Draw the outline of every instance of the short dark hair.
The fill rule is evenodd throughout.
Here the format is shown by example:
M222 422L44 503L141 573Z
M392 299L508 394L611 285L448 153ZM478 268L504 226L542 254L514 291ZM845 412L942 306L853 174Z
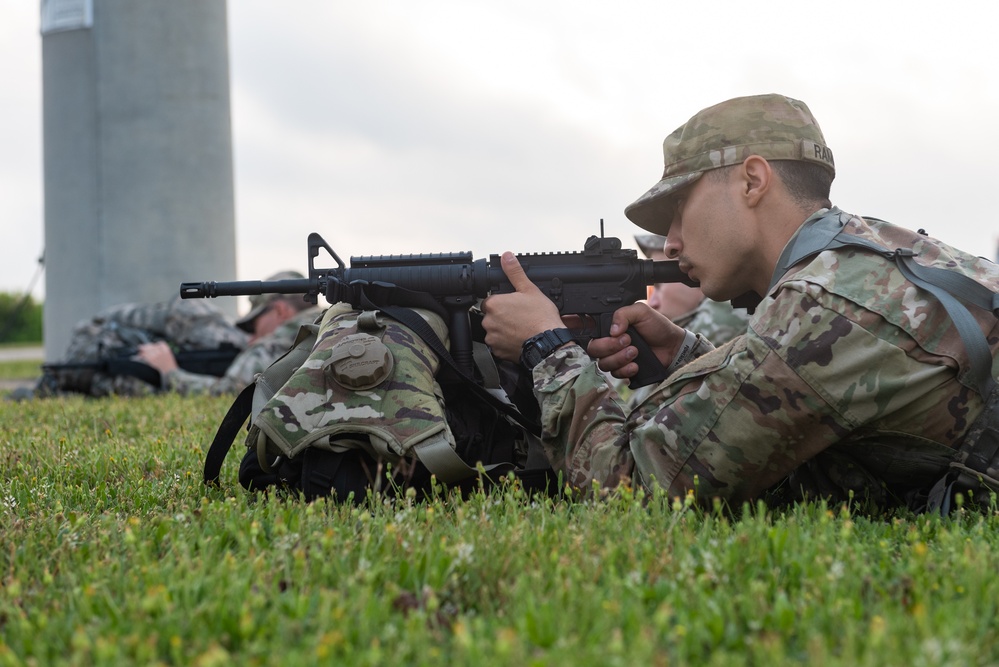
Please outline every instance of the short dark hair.
M803 207L809 207L817 204L827 208L832 206L829 196L834 175L821 165L799 160L767 160L773 170L783 183L789 194L797 204ZM718 180L727 179L729 174L737 165L732 165L705 171L706 177Z
M818 204L824 207L831 207L830 192L831 186L834 176L827 168L819 164L797 160L772 160L770 164L781 180L790 195L799 205L806 206Z

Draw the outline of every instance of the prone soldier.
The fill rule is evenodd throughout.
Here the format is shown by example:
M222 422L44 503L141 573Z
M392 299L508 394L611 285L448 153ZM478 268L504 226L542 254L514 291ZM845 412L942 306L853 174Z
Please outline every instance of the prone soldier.
M95 396L118 395L146 395L165 390L181 393L237 393L292 346L300 325L315 321L321 310L299 296L269 295L252 296L250 312L234 324L209 303L176 298L164 302L119 304L75 325L67 350L58 363L44 364L42 376L34 388L13 398L41 397L66 392L84 393ZM274 280L303 278L297 271L284 271L271 276Z
M666 488L671 495L693 494L702 502L716 497L735 504L763 497L782 501L813 497L865 500L872 507L897 506L946 511L955 491L980 491L979 498L999 486L999 391L996 386L999 321L996 316L999 267L923 234L882 221L849 214L833 206L828 195L835 172L833 158L817 122L804 102L774 94L731 99L698 112L663 141L665 171L661 180L624 211L644 230L666 236L665 250L712 300L727 300L752 288L761 298L745 334L718 348L639 302L616 311L609 336L591 341L586 350L573 342L532 351L534 391L540 406L544 448L551 461L577 488L612 487L626 481ZM504 253L502 266L517 292L491 296L483 302L485 341L499 358L517 360L526 341L564 326L559 315L523 274L515 255ZM638 371L629 325L646 341L668 373L649 398L632 410L613 389L602 370L626 379Z
M315 321L322 313L321 308L297 295L259 294L250 297L251 310L236 323L236 327L249 334L248 345L232 362L221 377L188 371L179 367L170 347L162 341L139 345L137 358L158 370L163 378L163 388L183 394L198 393L222 394L237 393L291 347L301 326ZM268 280L295 280L304 277L296 271L284 271L271 276Z

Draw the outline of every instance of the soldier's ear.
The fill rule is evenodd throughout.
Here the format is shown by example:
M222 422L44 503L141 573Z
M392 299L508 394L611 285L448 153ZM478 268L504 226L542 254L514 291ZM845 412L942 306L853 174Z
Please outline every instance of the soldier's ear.
M747 158L741 166L740 174L744 188L743 195L746 205L750 207L756 207L773 186L774 174L771 166L767 160L759 156L754 155Z

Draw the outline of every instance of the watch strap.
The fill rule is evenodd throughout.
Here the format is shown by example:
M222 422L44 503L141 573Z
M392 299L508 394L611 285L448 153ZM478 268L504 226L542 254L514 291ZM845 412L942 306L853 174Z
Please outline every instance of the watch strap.
M523 345L521 357L522 365L531 370L561 346L573 341L574 337L568 328L558 328L544 331L526 340Z

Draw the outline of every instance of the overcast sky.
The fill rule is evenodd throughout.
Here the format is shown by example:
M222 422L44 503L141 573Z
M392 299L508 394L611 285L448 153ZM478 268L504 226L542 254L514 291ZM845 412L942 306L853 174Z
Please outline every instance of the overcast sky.
M285 268L307 269L306 235L319 230L340 255L471 251L478 257L505 250L524 252L579 250L603 217L606 231L633 247L636 228L623 216L623 208L660 178L662 167L661 139L702 107L736 96L775 92L804 100L816 115L837 162L832 201L846 210L919 228L967 251L994 258L999 224L991 195L999 186L999 72L994 22L985 2L772 1L766 3L649 1L403 0L365 2L233 0L228 3L239 277L259 278ZM0 0L0 195L3 237L0 247L0 291L24 291L35 273L43 242L41 52L38 1ZM43 297L43 279L34 293Z

